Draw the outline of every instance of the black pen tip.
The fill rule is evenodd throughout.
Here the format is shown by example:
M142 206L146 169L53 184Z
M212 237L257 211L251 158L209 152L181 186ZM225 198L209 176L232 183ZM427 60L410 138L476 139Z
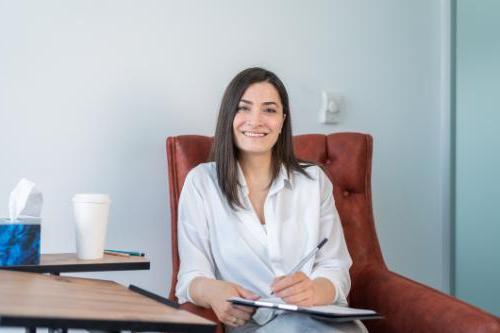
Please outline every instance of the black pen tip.
M317 248L318 247L319 250L328 240L329 239L325 238L318 244Z

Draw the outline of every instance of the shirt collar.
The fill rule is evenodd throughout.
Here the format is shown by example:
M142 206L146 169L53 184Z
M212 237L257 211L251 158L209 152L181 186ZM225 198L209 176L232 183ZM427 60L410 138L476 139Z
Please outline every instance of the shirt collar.
M289 175L284 165L282 164L279 172L276 178L271 185L268 196L272 195L278 192L286 186L293 190L293 175ZM240 185L243 196L248 196L249 192L248 186L243 172L238 161L237 164L238 184Z

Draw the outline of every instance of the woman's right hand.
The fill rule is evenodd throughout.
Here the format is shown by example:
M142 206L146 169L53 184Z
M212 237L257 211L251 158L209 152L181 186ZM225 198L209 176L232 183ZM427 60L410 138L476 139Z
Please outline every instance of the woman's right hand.
M225 324L235 327L242 326L249 320L255 311L253 308L235 305L227 301L228 298L235 297L240 297L252 300L256 300L260 297L236 284L224 281L216 280L212 280L210 288L209 296L207 300L210 306L215 313L218 319Z

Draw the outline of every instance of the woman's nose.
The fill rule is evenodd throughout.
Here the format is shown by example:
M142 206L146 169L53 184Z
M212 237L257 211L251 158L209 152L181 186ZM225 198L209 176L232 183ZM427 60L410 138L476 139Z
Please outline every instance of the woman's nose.
M247 122L247 124L254 126L254 127L260 125L261 123L261 113L257 110L253 109L248 115Z

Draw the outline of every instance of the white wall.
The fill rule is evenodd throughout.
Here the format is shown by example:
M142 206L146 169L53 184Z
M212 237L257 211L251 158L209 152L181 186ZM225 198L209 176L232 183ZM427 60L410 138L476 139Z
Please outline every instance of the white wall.
M393 270L440 289L448 289L447 176L446 146L448 142L447 110L441 102L447 88L441 73L448 63L443 54L447 36L442 36L442 25L448 6L434 0L334 1L123 1L0 1L0 208L0 215L6 215L9 191L22 176L38 183L45 196L42 252L74 252L74 234L71 212L71 196L77 192L109 192L113 200L108 239L108 247L140 249L147 252L152 262L152 271L96 274L126 283L134 283L163 294L167 293L170 280L170 249L169 210L164 143L166 136L191 133L212 134L218 105L226 84L241 69L255 64L274 70L284 81L290 92L295 134L316 132L359 131L371 133L375 140L373 175L374 202L378 233L386 260ZM347 110L342 123L335 126L318 124L317 117L322 87L345 94Z

